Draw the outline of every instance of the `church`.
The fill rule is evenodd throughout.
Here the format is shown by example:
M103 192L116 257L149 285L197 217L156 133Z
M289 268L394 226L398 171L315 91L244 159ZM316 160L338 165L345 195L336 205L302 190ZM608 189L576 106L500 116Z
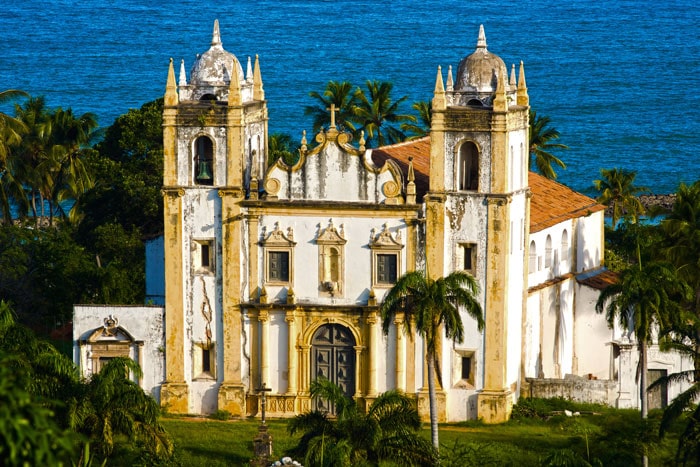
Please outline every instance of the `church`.
M462 312L465 334L462 344L441 339L438 396L440 422L482 419L488 423L504 422L520 396L559 397L638 408L640 391L635 380L637 354L634 339L625 329L609 329L604 317L594 312L600 290L615 279L604 267L604 207L592 199L528 170L530 102L523 63L510 67L488 49L483 26L476 35L476 49L460 61L455 72L436 67L430 136L380 148L369 148L335 125L335 109L330 109L328 125L315 136L302 132L299 159L292 167L279 160L268 167L268 112L259 57L243 62L223 48L217 20L209 49L199 55L188 73L182 60L177 80L173 60L168 68L163 119L164 163L164 236L147 247L148 306L75 306L74 357L84 375L94 374L109 357L130 356L143 367L138 383L172 413L207 414L220 410L236 416L260 416L260 393L265 389L269 417L289 417L324 405L310 398L310 382L321 376L333 381L365 407L383 392L397 388L414 398L421 416L428 418L428 382L422 337L403 334L400 314L384 336L378 307L401 274L418 269L436 278L461 269L476 277L485 324L483 332L469 315ZM688 363L651 345L649 368L657 376L675 371ZM659 407L681 389L669 387L655 395Z

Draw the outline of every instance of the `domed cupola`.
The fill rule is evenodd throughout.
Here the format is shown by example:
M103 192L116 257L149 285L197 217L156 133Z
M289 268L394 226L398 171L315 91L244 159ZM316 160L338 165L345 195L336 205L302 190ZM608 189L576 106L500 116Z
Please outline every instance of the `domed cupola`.
M478 104L475 99L485 105L491 105L491 99L497 88L498 79L503 76L506 80L505 87L508 91L507 72L506 65L500 57L488 51L483 25L480 26L476 50L470 55L461 60L457 73L457 78L454 91L460 96L459 104Z
M191 70L190 79L190 84L197 86L228 86L230 82L232 70L238 73L239 82L244 82L244 72L239 62L234 55L223 48L220 36L218 20L215 20L211 47L197 58Z

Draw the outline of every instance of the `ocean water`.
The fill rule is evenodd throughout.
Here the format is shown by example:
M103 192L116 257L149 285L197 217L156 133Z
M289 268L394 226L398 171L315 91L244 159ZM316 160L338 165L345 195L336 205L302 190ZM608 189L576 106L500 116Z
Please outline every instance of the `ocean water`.
M657 193L673 192L680 182L692 183L700 177L700 8L691 0L627 0L515 1L414 0L378 1L311 0L306 2L185 0L166 2L151 0L82 1L66 0L25 0L6 4L1 15L0 90L19 89L46 97L49 106L96 113L102 127L110 125L117 116L163 95L169 58L184 59L188 71L196 56L209 48L214 19L219 19L223 46L245 64L248 56L259 55L270 117L269 132L285 132L297 138L312 125L304 114L304 106L312 103L308 91L323 91L328 80L347 80L359 85L370 79L392 80L396 97L407 95L406 112L413 101L431 99L438 65L455 69L462 58L474 51L480 23L484 25L489 49L509 64L524 61L531 105L538 113L549 116L571 150L557 153L569 166L559 174L559 180L588 194L601 168L619 167L638 171L637 182Z

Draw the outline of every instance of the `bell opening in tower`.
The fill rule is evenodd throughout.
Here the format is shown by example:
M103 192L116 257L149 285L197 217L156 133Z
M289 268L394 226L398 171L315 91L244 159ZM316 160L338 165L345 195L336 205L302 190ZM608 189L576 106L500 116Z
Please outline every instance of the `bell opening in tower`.
M213 143L207 136L199 136L195 142L195 165L194 169L195 177L195 184L213 186Z

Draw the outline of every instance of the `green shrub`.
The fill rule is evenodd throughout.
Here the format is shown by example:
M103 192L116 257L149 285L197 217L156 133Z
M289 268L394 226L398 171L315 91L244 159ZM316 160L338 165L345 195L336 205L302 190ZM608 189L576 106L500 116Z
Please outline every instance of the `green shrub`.
M224 410L217 410L217 411L209 415L209 418L215 420L226 421L231 419L232 418L232 414L228 411Z

